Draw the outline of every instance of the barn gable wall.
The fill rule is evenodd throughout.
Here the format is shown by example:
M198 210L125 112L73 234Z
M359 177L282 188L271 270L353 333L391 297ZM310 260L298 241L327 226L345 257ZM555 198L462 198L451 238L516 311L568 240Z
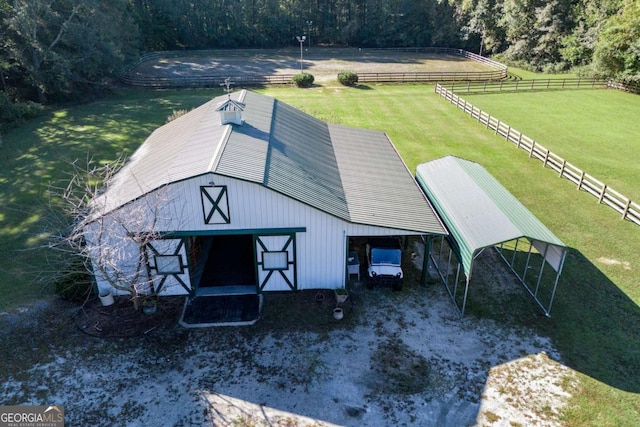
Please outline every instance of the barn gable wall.
M149 223L156 221L155 230L178 235L228 233L245 230L249 233L267 233L271 230L306 230L296 232L297 289L332 288L343 287L345 279L346 240L348 236L367 236L417 234L408 231L350 223L278 193L258 184L218 175L206 174L175 183L151 193L121 209L120 214L123 210L138 211L146 207L150 209ZM171 289L183 294L184 288L170 281L165 293L172 293ZM283 284L281 289L269 290L290 290Z

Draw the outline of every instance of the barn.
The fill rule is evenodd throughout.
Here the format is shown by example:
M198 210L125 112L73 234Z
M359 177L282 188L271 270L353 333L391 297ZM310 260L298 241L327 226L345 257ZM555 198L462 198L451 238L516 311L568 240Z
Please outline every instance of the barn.
M264 292L344 288L348 282L350 253L363 265L364 254L353 242L380 236L421 236L425 242L448 233L386 134L382 132L326 123L271 97L244 90L217 97L155 130L106 186L101 195L93 201L93 220L89 226L88 240L94 242L126 242L112 262L132 282L142 283L146 293L158 295L187 295L192 298L225 295L259 295ZM118 294L127 293L99 265L102 252L96 249L93 254L94 272L98 289Z

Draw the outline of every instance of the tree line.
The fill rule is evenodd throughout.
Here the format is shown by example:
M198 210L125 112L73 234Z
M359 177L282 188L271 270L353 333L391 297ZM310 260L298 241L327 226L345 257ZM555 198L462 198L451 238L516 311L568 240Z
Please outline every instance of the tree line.
M313 45L375 47L434 46L461 48L536 70L556 71L571 70L611 77L637 79L640 72L640 2L635 0L189 0L0 0L0 108L30 101L38 104L84 99L98 95L108 88L123 66L144 51L188 49L243 48L276 48L298 45L295 36L306 35Z

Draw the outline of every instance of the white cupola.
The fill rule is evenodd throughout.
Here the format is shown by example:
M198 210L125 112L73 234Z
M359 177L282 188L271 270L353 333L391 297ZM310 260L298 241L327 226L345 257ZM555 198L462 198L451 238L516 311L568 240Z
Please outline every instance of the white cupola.
M245 108L245 104L237 101L232 100L229 95L227 100L220 104L216 109L216 111L220 112L220 119L222 125L229 124L233 124L242 125L242 113Z

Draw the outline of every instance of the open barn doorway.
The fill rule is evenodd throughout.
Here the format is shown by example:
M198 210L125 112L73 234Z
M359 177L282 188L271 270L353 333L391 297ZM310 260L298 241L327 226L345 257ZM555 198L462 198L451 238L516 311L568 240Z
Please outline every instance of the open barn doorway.
M240 293L257 293L257 280L253 239L253 235L215 235L213 236L203 236L198 238L202 252L198 262L200 275L195 295L235 294Z

